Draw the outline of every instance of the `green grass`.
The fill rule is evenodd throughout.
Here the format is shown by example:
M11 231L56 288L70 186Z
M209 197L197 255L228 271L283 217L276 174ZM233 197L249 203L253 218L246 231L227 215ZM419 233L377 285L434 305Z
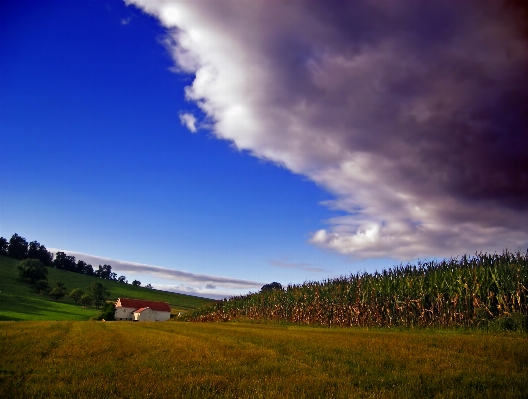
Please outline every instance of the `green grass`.
M0 322L0 397L24 398L275 398L525 398L528 393L528 335L516 333L503 334L463 333L430 330L403 331L284 326L270 324L212 323L27 322Z
M51 297L37 294L27 282L20 279L16 267L17 261L8 257L0 256L0 320L11 320L15 321L28 320L88 320L92 317L96 316L101 312L94 308L83 308L68 298L64 298L59 301L54 301ZM125 297L168 302L171 306L173 312L190 310L211 302L211 300L203 298L154 290L106 280L51 268L48 268L48 280L50 286L54 286L57 281L63 282L66 286L68 292L75 288L82 288L85 292L92 282L102 282L110 292L109 300L115 300L119 297Z

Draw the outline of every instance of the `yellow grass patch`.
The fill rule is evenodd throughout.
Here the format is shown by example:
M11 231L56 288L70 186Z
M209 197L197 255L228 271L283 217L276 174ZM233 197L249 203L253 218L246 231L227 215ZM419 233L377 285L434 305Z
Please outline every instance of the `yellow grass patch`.
M520 398L528 392L528 337L524 334L469 334L423 331L417 332L377 331L361 329L333 329L236 323L215 323L51 322L0 322L0 397L65 398L126 398L165 397L188 398L249 398L380 397L384 398L429 397L483 397Z

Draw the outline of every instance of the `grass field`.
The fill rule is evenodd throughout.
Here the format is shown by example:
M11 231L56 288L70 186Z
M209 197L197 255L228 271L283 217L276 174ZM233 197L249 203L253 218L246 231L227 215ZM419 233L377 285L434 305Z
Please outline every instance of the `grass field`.
M51 297L41 295L34 291L28 283L20 279L16 267L17 261L8 257L0 256L0 320L11 320L15 321L30 320L87 320L99 314L99 310L92 308L85 309L68 298L64 298L59 301L54 301ZM75 288L80 288L86 291L90 284L94 282L102 282L110 292L109 300L115 300L119 297L127 297L168 302L171 306L173 312L178 312L196 308L212 301L204 298L166 292L149 289L97 278L52 268L48 268L48 280L50 286L54 286L58 280L65 284L68 292Z
M512 333L508 334L462 333L427 330L403 331L284 326L273 324L217 323L190 323L74 322L0 322L0 397L9 398L325 398L526 398L528 393L528 339L526 334Z

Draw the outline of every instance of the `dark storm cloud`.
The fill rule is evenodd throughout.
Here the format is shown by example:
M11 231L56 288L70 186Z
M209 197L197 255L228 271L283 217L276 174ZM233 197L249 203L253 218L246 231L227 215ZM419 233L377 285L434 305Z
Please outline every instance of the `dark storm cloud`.
M402 258L432 255L450 255L468 251L526 247L528 240L528 59L526 7L521 2L477 1L450 2L369 0L342 2L312 1L243 2L237 1L193 2L136 0L132 2L157 17L171 30L170 49L179 68L196 76L186 93L188 98L197 102L213 123L213 132L220 138L232 141L237 147L305 175L337 196L324 204L350 214L327 221L328 227L313 234L312 243L354 256L394 256Z

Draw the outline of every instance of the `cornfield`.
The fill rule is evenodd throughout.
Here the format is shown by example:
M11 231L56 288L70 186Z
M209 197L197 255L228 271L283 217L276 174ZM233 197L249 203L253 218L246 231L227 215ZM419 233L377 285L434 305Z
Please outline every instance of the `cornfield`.
M349 327L427 327L486 326L491 321L505 319L513 315L519 315L524 325L528 319L527 295L528 277L528 253L504 251L501 255L482 253L439 261L419 262L415 264L400 265L382 272L357 274L318 282L306 282L300 285L289 285L285 288L233 297L183 315L183 321L229 321L239 319L285 321L298 324Z

